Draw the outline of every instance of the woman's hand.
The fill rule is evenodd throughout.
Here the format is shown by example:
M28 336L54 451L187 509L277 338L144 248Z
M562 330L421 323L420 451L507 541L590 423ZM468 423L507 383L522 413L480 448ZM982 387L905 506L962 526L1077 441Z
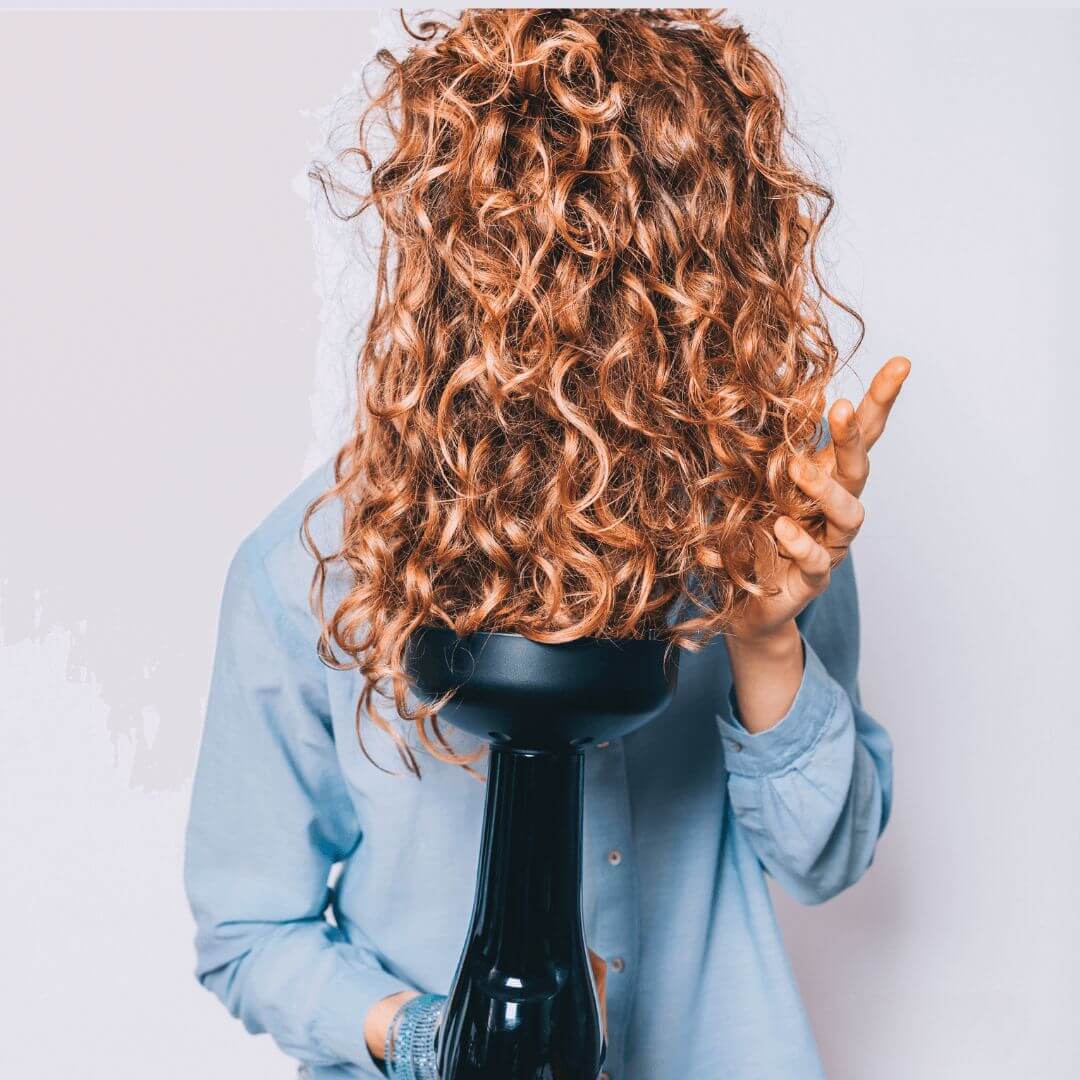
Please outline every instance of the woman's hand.
M832 567L842 560L863 522L864 512L860 497L869 475L869 450L882 435L890 411L909 372L911 363L904 357L893 357L877 372L857 410L847 399L838 399L829 410L830 443L811 457L793 459L790 475L799 488L822 507L826 521L819 535L812 535L789 517L780 516L773 527L782 555L771 582L779 588L775 595L752 599L739 620L726 634L741 722L752 732L762 731L778 722L788 710L801 682L803 661L800 635L793 618L828 586Z

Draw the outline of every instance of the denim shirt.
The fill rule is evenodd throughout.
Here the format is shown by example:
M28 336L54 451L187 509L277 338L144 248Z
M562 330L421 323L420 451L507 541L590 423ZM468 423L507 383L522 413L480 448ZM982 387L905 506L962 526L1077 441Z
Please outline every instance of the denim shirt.
M329 464L311 476L244 541L229 568L186 840L185 882L196 923L197 976L252 1033L266 1032L316 1080L380 1076L363 1041L363 1016L377 1000L406 988L447 993L470 920L484 804L484 783L424 752L410 727L403 730L421 763L422 779L406 774L390 737L363 721L367 760L355 731L356 672L330 669L316 655L317 624L307 604L313 563L297 536L304 508L332 479ZM583 911L588 945L608 962L606 1077L612 1080L800 1080L824 1075L774 915L765 875L803 903L821 903L853 883L869 867L891 803L891 745L885 730L862 709L857 686L858 616L851 556L835 570L829 588L798 616L805 658L802 682L786 715L765 733L749 734L734 715L730 668L723 639L682 657L677 692L666 713L627 737L586 750ZM337 542L340 509L329 503L314 522L320 547ZM468 751L472 738L444 724L454 746ZM327 610L346 585L332 580Z

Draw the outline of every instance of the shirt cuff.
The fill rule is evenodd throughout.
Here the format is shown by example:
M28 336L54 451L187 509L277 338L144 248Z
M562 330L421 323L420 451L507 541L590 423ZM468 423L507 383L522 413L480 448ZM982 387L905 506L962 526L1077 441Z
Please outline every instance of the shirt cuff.
M716 718L723 741L727 768L730 773L759 777L776 775L788 770L802 757L813 750L831 718L838 710L842 690L803 636L804 666L800 686L792 703L782 718L767 730L753 734L739 723L734 685L729 689L727 714L717 713Z
M365 1017L372 1006L386 997L413 987L385 970L346 962L342 965L339 973L326 987L321 999L316 1035L318 1044L327 1051L333 1060L359 1066L363 1076L379 1077L383 1076L367 1048L364 1032Z

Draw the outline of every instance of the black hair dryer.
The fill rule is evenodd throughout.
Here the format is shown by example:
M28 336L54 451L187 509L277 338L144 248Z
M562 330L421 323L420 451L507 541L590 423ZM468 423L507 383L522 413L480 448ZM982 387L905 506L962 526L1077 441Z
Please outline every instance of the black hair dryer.
M461 639L443 628L421 628L411 637L406 667L418 695L429 700L453 688L457 692L439 716L490 743L484 825L471 924L443 1016L438 1051L440 1080L596 1080L607 1052L584 934L581 901L584 752L589 745L625 735L655 717L669 703L677 682L678 649L665 656L665 643L657 640L585 638L559 645L543 645L512 633L478 633Z

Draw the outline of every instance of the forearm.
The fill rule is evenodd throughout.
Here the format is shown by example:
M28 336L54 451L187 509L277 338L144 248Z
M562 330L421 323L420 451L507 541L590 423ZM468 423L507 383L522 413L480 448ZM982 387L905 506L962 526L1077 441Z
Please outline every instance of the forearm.
M361 1026L373 1003L403 989L401 981L381 968L374 954L341 940L335 928L317 919L278 924L248 923L237 933L238 918L229 917L218 930L210 929L200 938L199 980L253 1033L268 1032L286 1054L311 1065L356 1066L364 1076L377 1076L375 1064L367 1052ZM221 964L220 959L231 952L233 959Z
M857 684L859 621L853 566L850 556L834 568L829 588L796 618L802 646L784 667L782 647L769 652L774 666L743 643L727 638L733 678L730 694L719 702L718 719L728 773L727 790L733 814L766 870L792 895L807 904L823 901L854 882L870 864L878 838L888 818L891 801L891 743L885 730L862 707ZM794 673L801 675L792 696Z
M795 699L803 677L804 660L802 640L796 621L791 618L778 630L766 636L750 639L729 636L727 642L740 723L749 733L755 734L768 730L782 719Z
M730 714L739 705L734 691L726 715L718 715L729 775L727 787L732 810L765 868L791 895L806 903L820 902L854 882L869 865L888 811L889 745L883 730L856 704L853 694L828 673L809 638L805 638L805 659L801 682L787 711L769 727L750 732L748 725L761 717L743 720ZM836 660L835 651L823 642L822 649Z
M786 892L800 902L812 904L827 900L858 880L871 863L884 819L884 788L879 766L858 737L847 697L839 697L828 711L809 718L805 740L801 737L776 749L744 744L743 752L732 755L728 789L732 810L763 865ZM795 717L790 717L780 725L757 738L770 738Z

